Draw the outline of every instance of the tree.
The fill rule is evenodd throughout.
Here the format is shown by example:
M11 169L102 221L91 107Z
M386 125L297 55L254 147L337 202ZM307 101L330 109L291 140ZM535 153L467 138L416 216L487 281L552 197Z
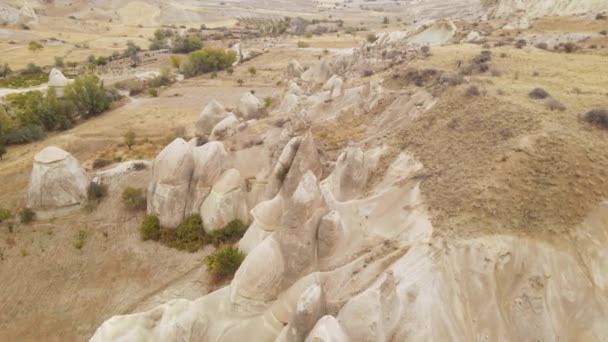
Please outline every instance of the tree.
M80 114L85 118L99 114L105 111L109 108L111 100L107 96L105 88L102 81L95 74L89 74L82 77L78 77L74 82L66 86L64 91L66 99L72 102Z
M35 41L30 41L28 45L28 49L32 52L37 52L43 49L43 45Z
M134 146L136 142L136 135L134 131L133 130L129 130L124 136L124 142L130 151L132 147L133 146Z
M0 160L3 160L4 155L7 153L7 150L5 146L4 145L0 145Z
M203 46L203 44L199 37L195 36L177 36L174 40L173 45L172 52L177 53L189 53L201 49Z
M140 59L137 52L141 51L141 48L134 43L135 42L129 40L127 43L127 48L125 51L124 55L131 60L132 64L132 67L137 67L140 61Z
M207 47L200 50L192 52L188 55L188 60L183 63L181 67L182 71L186 77L191 77L205 73L222 70L231 66L236 60L236 53L232 50L225 51L224 49L213 47Z

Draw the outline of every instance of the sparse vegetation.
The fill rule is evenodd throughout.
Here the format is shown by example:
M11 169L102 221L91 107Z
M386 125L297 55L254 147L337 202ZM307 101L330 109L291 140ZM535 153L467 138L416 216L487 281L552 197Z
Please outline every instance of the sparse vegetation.
M470 97L474 97L482 95L481 94L481 92L477 86L473 85L472 85L468 87L465 92L466 96Z
M591 124L604 129L608 129L608 110L604 109L595 109L588 112L583 115L584 120Z
M158 89L154 88L149 88L148 90L148 94L152 97L158 97L159 93L158 94Z
M36 214L32 209L28 208L24 208L19 212L20 222L24 224L29 224L36 220Z
M516 41L515 46L517 49L521 49L527 45L527 41L523 39L520 39Z
M191 252L195 252L205 245L207 240L200 215L194 214L184 220L178 227L173 229L169 228L161 228L161 242L170 247Z
M257 70L255 66L250 66L248 69L248 73L252 76L256 75L257 74Z
M43 49L44 47L43 45L38 42L34 41L30 41L28 44L28 50L30 50L32 52L37 52Z
M88 232L85 230L80 229L74 236L73 246L77 249L80 250L84 247L86 240L88 236Z
M216 230L208 234L208 241L218 247L222 245L228 244L232 244L238 242L244 235L247 229L247 227L242 221L238 220L233 220L224 227L222 229Z
M233 276L236 272L245 258L245 256L237 247L229 246L225 246L209 256L205 258L205 263L208 271L213 277L216 282L220 282Z
M367 42L372 43L373 43L379 38L373 33L369 33L371 34L368 34L366 38Z
M88 118L99 114L107 110L111 103L103 83L95 74L89 74L82 77L76 78L73 83L66 86L64 91L66 100L67 99L75 106L77 111L81 114L83 118Z
M264 98L264 108L267 110L271 107L272 103L272 98L269 96L268 96Z
M302 41L298 41L297 43L297 47L300 48L306 48L310 47L310 44L306 42Z
M92 165L93 170L94 169L99 169L107 166L113 163L111 162L113 161L106 159L95 159Z
M546 108L552 111L564 111L566 110L566 106L556 99L550 98L545 103Z
M146 196L143 189L135 188L131 187L127 187L123 192L121 197L123 205L126 209L135 211L136 210L145 210L147 205Z
M10 210L6 209L0 208L0 223L7 220L11 218L12 214Z
M7 147L2 144L0 144L0 160L4 160L3 159L7 152Z
M529 97L533 99L546 99L546 98L550 97L550 94L548 92L541 88L534 88L528 95Z
M161 229L159 221L157 216L153 215L146 215L141 225L139 230L140 232L140 236L143 241L151 240L158 241L161 236Z
M172 55L170 58L170 60L171 66L177 69L179 69L181 62L181 57L177 55Z

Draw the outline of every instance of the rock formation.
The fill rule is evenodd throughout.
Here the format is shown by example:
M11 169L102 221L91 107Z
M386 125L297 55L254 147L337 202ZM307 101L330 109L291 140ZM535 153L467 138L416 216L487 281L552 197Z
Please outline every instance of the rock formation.
M215 100L213 100L207 104L207 105L201 113L199 118L196 124L196 132L197 136L209 136L216 125L229 117L230 113L227 112L222 104Z
M237 110L238 115L245 120L256 119L262 114L263 106L260 100L254 95L250 92L246 92L241 98Z
M65 87L73 81L67 78L66 78L60 70L54 67L49 74L49 79L48 86L53 88L55 90L58 97L63 97Z
M188 201L189 187L195 166L192 154L192 148L187 142L180 138L178 138L162 150L155 159L152 170L152 180L148 188L148 213L155 214L159 217L160 225L167 227L177 227L184 219L186 212L186 206Z
M300 77L305 70L299 62L295 60L291 60L288 65L287 67L286 74L286 78L289 79Z
M203 203L200 210L204 225L205 231L210 232L222 228L232 221L237 219L246 224L249 222L248 210L247 205L245 183L238 170L234 169L229 169L223 173L217 182L213 186L209 194Z
M311 68L305 71L301 76L302 80L308 83L313 84L323 85L333 74L332 69L327 60L324 59Z
M47 147L35 155L30 181L27 194L27 206L32 209L38 211L52 211L58 209L64 209L82 204L87 200L87 193L90 183L90 179L80 164L71 154L57 147Z

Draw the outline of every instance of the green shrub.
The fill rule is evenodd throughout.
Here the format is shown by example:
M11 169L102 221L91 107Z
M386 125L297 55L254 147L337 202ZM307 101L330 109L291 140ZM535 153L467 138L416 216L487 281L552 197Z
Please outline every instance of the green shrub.
M73 244L76 249L81 250L84 246L86 239L88 236L88 232L84 230L79 230L74 236L74 240Z
M146 215L140 227L140 236L143 241L152 240L158 241L161 236L161 229L159 221L157 216L153 215Z
M264 105L265 109L269 109L272 104L272 98L269 96L268 96L264 98Z
M124 143L128 148L130 150L132 149L132 145L133 147L136 143L136 135L134 131L133 130L129 130L129 131L125 133L124 138Z
M236 60L236 53L232 50L226 51L220 48L212 47L207 47L200 50L192 52L188 55L188 59L181 65L182 73L187 77L191 77L205 73L222 70L231 66Z
M173 42L172 52L177 53L189 53L200 49L204 46L200 38L196 36L176 36Z
M72 102L83 117L86 118L99 114L107 110L110 105L110 101L107 96L103 83L95 74L90 74L82 77L79 77L72 83L65 87L65 97Z
M0 65L0 78L3 78L9 76L12 72L12 71L8 64L4 63L6 64Z
M4 156L7 152L7 151L6 147L2 144L0 144L0 160L2 160Z
M28 208L25 208L21 210L19 214L21 223L28 224L36 220L36 214L32 209Z
M238 242L244 235L247 230L247 226L241 221L237 219L232 221L225 226L221 229L211 232L208 236L208 241L218 247L225 244L232 244Z
M299 48L306 48L310 47L310 44L306 42L302 41L298 41L297 46Z
M236 272L245 258L245 255L236 247L230 246L226 246L205 258L205 263L208 271L213 277L215 281L220 281L232 277Z
M158 90L155 88L151 88L149 89L148 90L148 94L153 97L158 97Z
M145 210L147 205L146 197L144 193L143 189L135 188L131 187L127 187L123 192L121 198L122 198L122 202L125 208L131 210Z
M257 74L257 70L256 67L252 66L248 68L248 71L251 76L252 74L252 76Z
M57 56L55 57L54 58L54 65L59 68L64 67L64 58L62 57Z
M43 45L35 41L30 41L28 44L28 49L33 52L35 52L39 51L43 49Z
M10 210L6 209L4 209L0 208L0 222L6 221L6 220L10 219L12 215Z
M187 218L176 228L165 228L161 229L161 242L166 245L173 248L190 252L195 252L207 243L207 237L205 233L200 215L194 214Z
M101 56L100 56L95 60L95 64L98 66L103 66L107 64L108 62L108 61L107 57Z
M38 125L27 125L29 126L22 127L10 132L5 136L5 140L7 144L23 144L38 140L44 137L45 133L44 128Z

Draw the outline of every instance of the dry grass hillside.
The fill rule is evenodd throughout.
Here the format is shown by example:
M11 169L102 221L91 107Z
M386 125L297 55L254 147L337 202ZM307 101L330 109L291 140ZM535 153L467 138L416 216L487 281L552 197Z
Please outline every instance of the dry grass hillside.
M486 42L471 44L456 42L430 48L428 54L415 52L400 62L364 75L354 74L344 80L349 88L380 81L385 96L372 111L362 113L358 108L332 112L327 119L314 121L310 127L327 176L345 147L355 144L367 149L383 145L389 152L378 161L378 170L385 171L402 151L409 152L422 168L412 179L399 180L409 187L419 179L422 211L428 211L433 238L461 240L505 235L562 243L608 195L608 131L581 119L586 111L608 107L608 37L598 34L608 23L580 18L545 17L534 22L529 29L502 30L503 21L456 23L461 27L483 31ZM179 22L193 27L201 24L234 26L236 16L343 15L355 23L366 18L375 24L356 34L328 34L306 38L290 36L249 41L247 45L267 52L234 68L234 75L223 72L186 79L161 89L158 97L143 95L129 97L118 107L65 131L52 133L38 142L8 147L8 153L0 163L0 207L16 212L23 209L34 155L48 145L61 147L78 159L91 174L95 159L121 160L142 159L151 160L178 135L191 136L202 108L214 98L231 110L237 106L241 95L252 90L259 99L271 98L270 110L277 108L286 88L285 68L294 59L311 68L323 57L332 62L364 41L368 33L404 29L405 21L382 25L381 18L387 16L416 15L421 8L435 14L469 15L468 1L415 3L407 2L338 2L338 7L327 1L225 1L210 1L201 7L198 1L173 2L113 1L101 3L93 15L88 7L102 1L65 3L41 12L39 24L30 30L0 27L0 51L3 61L18 69L32 61L49 66L56 55L71 60L83 60L90 54L106 54L124 49L129 39L145 46L153 31L162 24ZM26 224L16 222L0 223L0 341L86 341L102 323L113 316L148 310L175 298L194 300L225 284L213 284L202 266L202 259L212 251L212 246L191 254L141 240L137 229L145 214L124 209L119 195L128 186L145 189L150 179L150 169L132 173L111 183L108 196L95 207L79 210L65 217ZM572 53L540 49L531 44L516 48L517 39L580 32L591 35ZM230 153L247 150L269 132L282 133L275 117L262 119L225 142ZM27 41L54 37L66 41L35 53L27 50ZM488 59L484 71L464 71L479 55ZM123 137L130 129L138 135L133 149L126 148ZM528 95L536 88L543 88L550 96L539 100ZM391 14L359 6L392 6ZM373 184L380 184L383 172L369 176ZM407 254L409 247L399 246L399 257ZM159 60L148 68L159 68L166 60ZM451 87L441 80L442 76L450 77ZM300 40L309 44L305 49L297 46ZM213 43L226 47L231 41ZM251 66L257 70L255 76L248 72ZM64 18L72 12L78 19ZM382 247L393 247L386 239Z

